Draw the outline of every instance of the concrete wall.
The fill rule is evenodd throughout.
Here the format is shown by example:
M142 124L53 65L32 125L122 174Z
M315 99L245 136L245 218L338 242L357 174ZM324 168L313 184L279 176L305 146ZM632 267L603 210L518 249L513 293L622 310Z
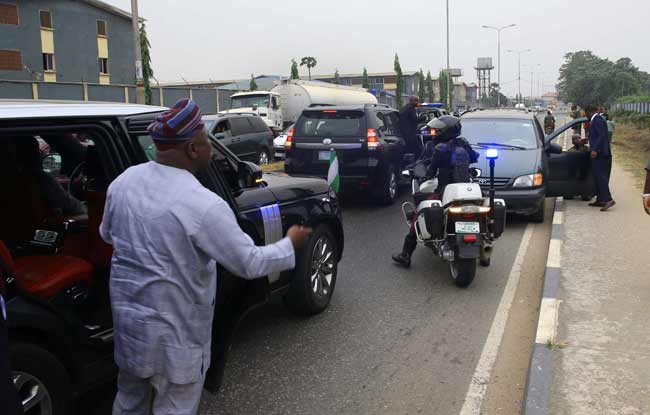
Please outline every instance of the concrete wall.
M96 19L107 21L110 84L133 84L135 73L134 65L135 57L133 47L131 23L129 19L111 14L81 1L59 0L31 0L18 2L18 10L20 22L19 26L0 24L0 49L21 49L23 64L34 72L41 73L43 69L41 49L39 10L51 10L53 19L56 72L56 82L82 82L99 83L97 33ZM36 80L35 75L26 70L21 71L0 71L0 79ZM16 0L0 0L6 3L16 3Z
M0 81L0 98L8 98L29 99L33 99L32 92L32 85L29 83L20 83L6 82Z

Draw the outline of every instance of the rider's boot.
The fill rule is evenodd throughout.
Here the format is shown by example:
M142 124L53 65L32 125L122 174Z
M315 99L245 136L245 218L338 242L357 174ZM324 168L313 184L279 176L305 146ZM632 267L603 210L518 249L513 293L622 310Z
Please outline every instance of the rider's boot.
M399 253L393 254L392 259L397 263L409 269L411 262L411 257L417 245L417 241L415 235L411 235L410 232L405 238L402 251L403 252Z

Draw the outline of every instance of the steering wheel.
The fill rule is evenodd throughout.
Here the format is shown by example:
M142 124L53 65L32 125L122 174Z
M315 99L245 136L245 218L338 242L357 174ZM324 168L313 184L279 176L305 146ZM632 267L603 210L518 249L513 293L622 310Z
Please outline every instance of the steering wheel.
M71 190L72 184L75 178L75 177L80 176L83 171L83 167L85 166L85 161L83 161L80 163L74 168L69 177L69 181L67 185L67 189L68 194L72 194Z

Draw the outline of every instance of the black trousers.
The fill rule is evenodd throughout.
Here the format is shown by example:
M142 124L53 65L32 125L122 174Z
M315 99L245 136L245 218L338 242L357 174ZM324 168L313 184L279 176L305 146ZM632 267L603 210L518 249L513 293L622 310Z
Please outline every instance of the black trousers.
M592 170L597 198L597 201L605 203L611 201L612 198L609 186L609 182L611 174L612 162L612 157L600 157L600 156L592 160Z

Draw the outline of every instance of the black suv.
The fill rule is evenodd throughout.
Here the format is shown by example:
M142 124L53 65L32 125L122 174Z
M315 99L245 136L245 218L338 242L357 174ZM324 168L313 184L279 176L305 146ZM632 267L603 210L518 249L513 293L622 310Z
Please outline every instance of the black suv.
M234 154L242 160L254 162L259 165L269 164L273 159L274 155L274 148L273 143L274 135L262 118L254 114L217 114L203 116L203 120L208 131L224 145L230 149Z
M308 175L326 178L328 174L330 155L330 150L335 150L338 159L341 188L342 192L363 190L368 191L381 204L392 204L397 198L398 173L403 164L404 146L400 128L399 114L396 110L382 104L367 104L358 106L315 107L303 111L294 128L289 132L285 146L286 151L285 172L290 175Z
M0 103L0 272L8 291L6 306L12 364L16 383L28 413L46 413L61 415L72 413L72 398L97 384L112 380L116 373L113 357L113 333L108 287L112 247L104 243L99 234L108 185L129 166L149 161L156 154L149 151L152 141L145 128L163 108L120 104L6 104ZM215 391L220 383L231 338L239 322L249 310L264 303L272 296L281 296L289 309L299 314L315 314L327 309L337 280L337 267L343 251L344 240L338 200L325 181L312 178L289 178L282 174L263 174L254 163L241 161L213 137L215 156L209 170L198 178L203 185L223 198L233 209L243 230L260 246L281 239L290 225L301 223L314 227L309 243L297 254L295 270L248 281L234 276L219 268L213 332L213 361L204 386ZM50 196L55 192L75 202L53 206Z
M496 197L504 199L508 210L512 212L530 216L534 222L543 222L545 198L558 196L591 198L594 192L589 151L585 149L564 151L562 146L554 141L563 133L576 124L584 122L586 118L574 120L546 136L539 121L533 113L515 110L498 109L500 110L479 110L466 113L462 117L462 134L481 155L478 163L472 166L479 168L481 172L478 182L485 191L489 186L489 163L485 156L486 148L497 148L500 155L496 163L495 174Z

